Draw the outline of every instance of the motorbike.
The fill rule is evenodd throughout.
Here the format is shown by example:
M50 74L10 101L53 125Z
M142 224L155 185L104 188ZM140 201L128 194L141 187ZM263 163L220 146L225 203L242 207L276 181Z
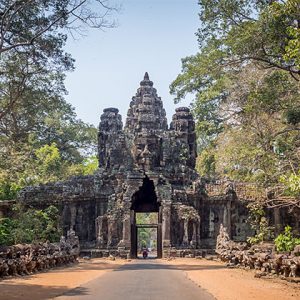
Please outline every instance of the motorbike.
M148 253L147 250L143 250L142 254L144 259L146 259L148 257Z

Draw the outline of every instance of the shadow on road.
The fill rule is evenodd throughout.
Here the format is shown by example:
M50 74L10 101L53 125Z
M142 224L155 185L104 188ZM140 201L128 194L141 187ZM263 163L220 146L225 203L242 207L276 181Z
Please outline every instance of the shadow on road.
M114 272L136 270L156 270L160 269L165 270L180 270L184 271L199 270L213 270L224 269L228 268L226 266L218 265L203 265L199 264L195 265L182 264L178 265L173 265L165 263L155 263L155 260L151 259L149 260L136 260L131 263L127 264L124 265L119 268L115 269Z
M63 296L65 297L70 296L79 296L88 295L91 293L87 291L89 290L89 289L79 286L81 287L78 287L67 292L62 295Z
M1 290L0 295L0 300L20 300L18 299L27 300L45 300L51 298L56 297L65 293L70 289L65 286L50 286L52 285L46 286L30 284L18 283L15 281L10 283L1 282L0 289ZM83 294L87 291L80 290L82 291L77 291L77 296L79 293Z

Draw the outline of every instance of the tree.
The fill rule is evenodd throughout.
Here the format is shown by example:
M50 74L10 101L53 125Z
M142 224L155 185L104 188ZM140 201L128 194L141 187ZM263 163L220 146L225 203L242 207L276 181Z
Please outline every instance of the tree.
M20 189L30 185L44 184L50 182L65 180L71 176L80 175L88 175L92 174L97 170L98 164L97 158L94 156L90 156L82 157L81 161L71 162L63 158L55 142L50 145L45 145L36 149L33 145L23 144L19 150L12 148L10 152L3 155L1 155L0 164L1 168L0 173L0 200L5 200L14 199Z
M27 209L20 205L14 205L14 215L12 218L0 219L0 245L9 245L21 243L44 242L48 241L53 242L57 242L60 237L62 232L60 226L60 222L58 213L58 209L54 206L50 206L42 210L32 209L31 208Z
M43 53L51 44L51 42L59 40L64 42L66 37L62 32L77 32L83 29L82 26L86 26L94 28L108 28L114 26L114 22L110 20L109 15L117 8L110 5L109 1L105 0L95 0L91 1L83 0L46 0L42 1L36 0L2 0L0 3L0 10L1 14L0 23L0 54L6 52L13 50L20 52L28 52L34 49L39 53Z
M199 153L197 167L201 175L209 177L213 176L238 180L254 182L265 187L273 187L284 183L287 193L292 187L287 182L294 183L299 170L300 107L299 96L300 90L299 81L298 47L299 39L299 1L271 1L199 0L201 27L197 34L200 48L198 54L182 59L182 71L170 86L170 91L175 97L177 103L188 94L193 94L194 100L191 106L196 120Z
M274 228L271 226L269 226L269 222L266 216L265 208L262 203L256 202L252 202L247 205L247 206L249 210L249 215L247 221L249 224L254 234L253 236L247 238L247 241L251 244L255 244L269 240L273 239L274 235Z
M74 69L74 61L69 54L64 52L64 46L69 35L83 34L83 30L89 28L102 28L115 26L110 14L117 10L107 1L95 0L91 1L81 0L47 0L43 1L31 0L0 0L0 150L0 199L10 199L14 197L19 189L30 184L44 183L53 180L61 180L75 174L89 174L95 170L93 165L96 146L97 134L96 128L83 122L77 118L73 107L65 101L64 96L67 92L64 85L65 73Z
M35 92L39 92L32 87L37 85L44 90L51 91L60 92L60 95L65 92L63 83L64 77L64 72L69 71L73 69L73 60L70 55L64 52L63 48L67 40L68 34L81 33L83 29L88 27L99 28L111 27L115 24L110 20L110 13L114 12L116 8L110 5L108 1L92 0L94 1L80 0L1 0L0 5L0 83L2 92L0 96L1 103L0 108L0 122L5 115L10 114L17 103L24 101L24 98L28 97L28 92L33 88Z
M232 0L200 0L200 18L202 25L197 34L200 46L203 47L213 44L215 48L222 52L223 56L222 63L228 66L235 64L240 65L246 62L254 61L265 67L275 67L287 71L294 76L300 76L300 71L298 62L300 55L298 46L299 44L299 31L300 27L299 20L300 3L296 0L289 0L285 1L277 0L270 0L262 1L252 0L248 1L244 0L240 1Z
M286 226L284 229L284 233L279 234L275 239L274 241L275 241L276 250L280 252L288 252L293 251L296 245L300 245L300 238L298 238L294 237L292 233L292 229L290 226Z

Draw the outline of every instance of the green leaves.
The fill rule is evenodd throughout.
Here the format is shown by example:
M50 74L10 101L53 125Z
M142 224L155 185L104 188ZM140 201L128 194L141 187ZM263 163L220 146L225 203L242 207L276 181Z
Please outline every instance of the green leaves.
M14 241L14 240L11 234L11 231L14 225L13 220L9 218L1 218L0 221L0 245L9 245L13 243Z
M52 205L47 208L43 210L30 209L26 209L19 205L14 205L14 216L11 218L0 219L0 245L9 245L21 243L43 242L47 241L54 242L58 241L62 232L59 226L59 218L58 209Z
M299 19L299 2L295 0L282 1L247 1L225 0L220 1L210 0L200 0L200 19L202 24L197 34L199 43L201 50L213 40L218 40L227 53L227 60L238 65L252 61L256 62L263 66L280 68L289 72L297 76L299 75L299 27L297 23Z
M197 34L200 48L198 54L182 59L182 71L170 86L170 91L175 97L174 101L178 102L188 94L193 96L192 110L195 118L198 137L198 149L199 153L197 167L202 176L213 176L257 183L266 187L279 184L281 176L300 170L298 153L300 134L299 123L300 97L300 86L297 80L300 74L297 59L299 20L299 1L292 0L284 1L273 1L199 0L201 26Z
M285 194L289 196L299 197L300 195L300 171L299 169L298 173L299 174L291 173L288 175L285 174L280 177L280 181L285 187Z
M98 161L96 155L88 156L83 156L79 162L70 162L62 157L62 151L60 151L56 144L46 145L36 148L39 143L31 142L33 144L19 144L16 146L20 147L17 151L14 147L5 155L1 156L0 162L2 165L0 172L0 200L14 199L19 190L29 185L33 185L55 181L64 180L71 176L80 175L89 175L94 173L98 167Z
M249 210L249 216L247 220L247 221L250 225L254 233L253 236L247 238L247 241L251 244L255 244L269 240L273 237L273 234L274 228L270 226L267 218L265 212L263 204L258 202L252 202L247 205L247 207Z
M197 160L197 163L196 168L200 175L207 178L214 178L216 175L216 158L214 153L211 148L208 148L203 150Z
M59 170L62 163L59 151L54 142L50 146L46 145L36 150L35 153L37 160L37 164L39 168L39 173L43 176L49 176L52 174L54 174Z
M283 23L284 24L283 29L285 36L285 43L282 49L283 54L283 58L286 64L293 66L294 70L300 70L300 29L299 27L300 5L299 1L295 0L288 0L284 2L275 2L271 5L270 9L270 13L273 19Z
M275 241L276 250L280 252L287 252L292 251L295 247L296 245L300 245L300 240L299 238L295 238L292 233L292 229L290 226L286 226L284 230L284 233L279 234L274 241Z

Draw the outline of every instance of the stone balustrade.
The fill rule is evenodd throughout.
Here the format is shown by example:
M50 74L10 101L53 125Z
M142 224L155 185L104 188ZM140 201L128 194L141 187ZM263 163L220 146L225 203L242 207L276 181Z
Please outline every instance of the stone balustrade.
M48 243L50 242L31 244L19 244L11 246L0 246L0 278L9 276L26 275L50 269L56 267L65 265L77 262L80 250L79 246L79 242L73 231L69 231L67 238L62 237L59 243Z
M245 243L237 243L231 240L230 239L225 227L221 226L220 228L220 232L217 238L216 252L219 258L224 262L226 262L229 267L241 267L247 269L253 269L257 270L256 276L258 277L271 274L286 277L300 277L300 245L295 247L294 251L287 253L276 253L274 245L268 244L254 245L250 247Z

